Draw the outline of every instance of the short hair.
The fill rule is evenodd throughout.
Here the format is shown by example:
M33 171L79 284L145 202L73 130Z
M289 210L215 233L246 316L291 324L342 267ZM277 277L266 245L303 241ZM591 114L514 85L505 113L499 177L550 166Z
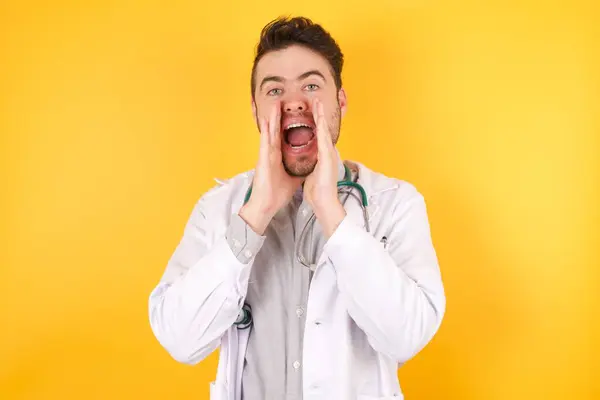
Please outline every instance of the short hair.
M321 26L312 22L311 20L305 17L279 17L266 25L262 30L256 49L251 78L251 83L252 97L254 98L256 86L256 67L261 58L269 52L284 49L292 45L300 45L314 51L324 57L328 62L338 90L342 88L342 81L341 77L343 64L343 55L339 46L329 33Z

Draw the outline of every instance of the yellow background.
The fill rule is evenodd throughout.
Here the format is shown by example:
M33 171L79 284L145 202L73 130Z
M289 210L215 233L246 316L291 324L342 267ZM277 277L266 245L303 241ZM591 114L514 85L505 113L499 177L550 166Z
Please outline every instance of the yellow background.
M594 2L482 1L445 2L405 0L354 2L321 0L297 3L268 1L212 2L103 1L3 2L0 8L0 249L0 399L206 399L216 366L216 353L197 367L182 366L171 359L153 338L147 318L147 299L179 239L194 202L213 184L212 177L227 177L254 166L258 141L249 105L249 77L253 48L262 25L280 14L304 14L321 23L337 38L346 56L345 81L350 107L342 126L341 155L414 183L426 198L448 298L447 317L433 342L399 372L407 399L600 399L598 350L600 154L600 19Z

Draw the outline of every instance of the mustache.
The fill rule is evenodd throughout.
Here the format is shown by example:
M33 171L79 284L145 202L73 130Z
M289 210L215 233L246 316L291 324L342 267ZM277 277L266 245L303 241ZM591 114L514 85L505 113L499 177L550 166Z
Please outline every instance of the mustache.
M286 116L301 117L314 119L313 117L313 113L307 110L307 111L301 110L303 111L291 111L287 112L285 111L281 113L281 117L282 119Z

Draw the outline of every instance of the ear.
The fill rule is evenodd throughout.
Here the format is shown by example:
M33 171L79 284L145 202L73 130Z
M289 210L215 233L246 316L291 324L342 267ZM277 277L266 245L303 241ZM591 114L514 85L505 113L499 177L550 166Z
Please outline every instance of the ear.
M251 105L253 117L257 126L259 125L258 121L257 110L256 104L254 100L255 99L251 99Z
M346 94L344 88L341 88L338 92L338 102L340 106L341 112L341 113L342 118L345 114L347 110L347 99Z

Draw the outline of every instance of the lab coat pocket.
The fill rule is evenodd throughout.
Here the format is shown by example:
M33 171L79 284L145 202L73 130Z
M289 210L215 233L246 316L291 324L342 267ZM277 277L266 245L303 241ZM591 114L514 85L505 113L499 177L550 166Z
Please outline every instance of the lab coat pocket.
M217 381L214 381L210 383L210 400L227 400L227 394L226 387L222 383Z

